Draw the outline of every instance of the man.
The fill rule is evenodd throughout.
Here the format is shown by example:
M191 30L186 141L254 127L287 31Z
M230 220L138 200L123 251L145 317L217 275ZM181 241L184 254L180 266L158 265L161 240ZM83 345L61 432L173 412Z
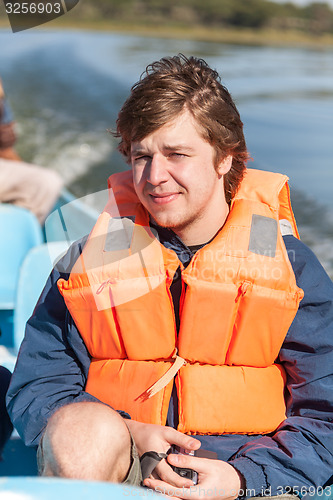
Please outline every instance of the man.
M27 209L34 213L42 224L58 198L62 185L61 177L54 171L23 162L17 153L14 148L16 137L12 113L8 102L5 97L4 91L0 79L0 203L11 203Z
M285 176L246 169L247 152L240 116L227 89L221 85L218 75L202 60L178 56L153 63L135 86L119 114L116 134L121 137L120 150L131 164L131 171L113 175L109 180L110 200L88 239L74 245L51 275L26 332L8 395L8 408L15 426L28 444L38 446L40 469L43 475L95 479L136 484L141 480L137 452L154 469L143 481L146 486L180 498L208 496L226 498L303 494L328 482L333 471L331 361L332 357L333 285L310 250L298 240ZM193 475L179 474L170 466L195 470L198 475L198 484L194 486ZM183 448L186 454L165 454L176 446Z

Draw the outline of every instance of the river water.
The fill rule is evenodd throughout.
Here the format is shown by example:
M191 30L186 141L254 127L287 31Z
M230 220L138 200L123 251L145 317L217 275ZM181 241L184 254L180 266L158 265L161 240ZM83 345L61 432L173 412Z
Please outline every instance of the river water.
M129 35L73 31L49 31L37 29L14 34L6 30L0 30L0 73L15 115L19 137L17 149L25 159L58 170L64 178L67 187L78 197L106 188L107 175L127 167L116 150L116 142L107 131L115 126L117 113L131 86L149 63L164 56L181 53L202 57L220 73L223 82L232 93L242 117L249 150L253 159L250 166L285 173L290 177L293 205L302 238L314 251L328 272L333 275L333 49L309 50L302 48L245 47L213 43L140 37Z

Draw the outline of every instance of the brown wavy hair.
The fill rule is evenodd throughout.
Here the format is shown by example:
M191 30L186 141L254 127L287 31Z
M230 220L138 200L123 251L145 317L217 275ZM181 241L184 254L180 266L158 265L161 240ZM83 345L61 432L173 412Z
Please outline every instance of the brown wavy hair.
M131 143L140 141L175 118L186 109L191 113L199 126L199 131L204 139L208 141L215 150L215 168L222 159L229 155L233 156L232 166L230 170L224 177L224 184L227 203L233 198L243 177L248 156L243 130L243 124L235 104L229 92L221 83L219 74L209 66L204 60L193 57L187 58L182 54L172 57L166 57L149 65L141 76L139 81L132 87L130 95L120 110L117 121L117 128L113 135L121 139L118 149L130 163Z

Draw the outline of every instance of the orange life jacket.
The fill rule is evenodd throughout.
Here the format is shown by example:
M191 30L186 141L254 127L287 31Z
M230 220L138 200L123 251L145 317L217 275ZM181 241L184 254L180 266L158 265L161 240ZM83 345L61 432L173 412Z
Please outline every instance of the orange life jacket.
M140 397L173 365L176 351L186 362L175 375L179 404L179 430L188 434L265 433L273 431L285 418L285 402L284 398L285 370L275 361L303 294L296 282L279 227L279 219L287 219L298 237L290 202L286 176L250 169L246 174L238 192L232 201L229 215L223 227L212 241L199 250L185 269L174 252L160 244L149 227L149 215L140 203L133 188L131 171L112 175L109 180L110 200L91 233L80 257L74 266L68 281L58 280L59 288L92 358L85 390L115 408L127 411L134 420L165 425L173 380L151 397ZM172 299L169 289L176 271L180 266L183 288L180 304L180 328L177 336Z

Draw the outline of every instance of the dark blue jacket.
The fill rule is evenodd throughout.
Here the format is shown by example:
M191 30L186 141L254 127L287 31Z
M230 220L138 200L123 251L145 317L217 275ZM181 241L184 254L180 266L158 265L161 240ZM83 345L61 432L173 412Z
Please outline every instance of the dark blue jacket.
M266 494L276 495L294 488L304 495L306 488L322 486L333 478L333 302L333 284L312 252L301 242L289 234L284 239L298 285L305 293L298 311L285 339L277 361L284 365L287 375L286 393L287 418L274 433L262 436L250 435L197 436L202 443L202 448L216 451L219 459L227 461L240 471L246 480L247 496ZM57 288L57 281L61 276L66 280L82 245L75 243L50 276L33 315L29 320L8 394L8 410L15 426L27 445L36 445L51 414L62 405L75 401L97 401L84 390L90 363L90 356ZM169 230L159 230L159 236L162 243L176 251L185 266L192 257L192 252ZM175 425L177 400L173 397L169 407L168 424ZM173 298L177 305L177 287L174 283ZM246 413L246 407L238 410Z

